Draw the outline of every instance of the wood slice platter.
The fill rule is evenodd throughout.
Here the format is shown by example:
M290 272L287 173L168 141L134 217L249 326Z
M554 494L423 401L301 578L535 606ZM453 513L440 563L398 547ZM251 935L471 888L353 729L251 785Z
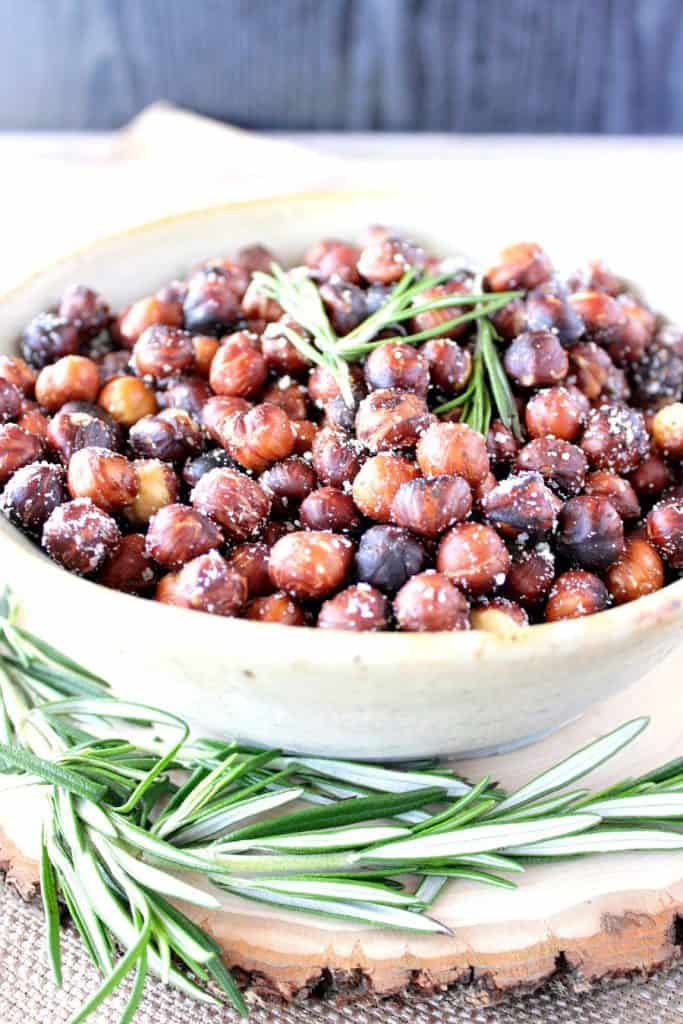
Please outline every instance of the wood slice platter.
M257 992L290 999L330 987L348 997L372 991L379 995L440 989L456 983L475 984L490 997L510 989L536 986L558 971L571 969L588 981L605 976L650 970L681 957L683 938L683 853L605 855L531 867L519 879L519 887L512 892L458 880L445 889L434 908L434 915L451 927L454 936L414 936L296 914L225 896L220 911L184 908L224 946L226 961L241 971ZM459 770L473 780L489 773L507 787L514 787L620 723L643 714L651 715L651 727L620 755L594 772L587 782L598 787L647 770L683 753L683 649L679 649L661 666L623 694L613 697L558 733L530 747L504 755L460 763ZM36 860L41 799L38 792L24 788L0 793L0 870L25 899L36 895L38 883Z

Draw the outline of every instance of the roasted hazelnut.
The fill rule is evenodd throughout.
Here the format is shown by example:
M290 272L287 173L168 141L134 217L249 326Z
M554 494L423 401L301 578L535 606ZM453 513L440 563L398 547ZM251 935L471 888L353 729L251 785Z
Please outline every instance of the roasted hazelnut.
M322 604L318 617L317 624L319 628L363 632L377 632L387 628L389 616L389 605L386 597L377 590L366 583L361 582L350 586Z
M511 300L500 309L491 314L491 319L497 331L503 339L510 341L527 329L526 304L522 298L518 297Z
M348 433L354 432L355 426L355 421L361 402L365 396L365 389L353 387L350 400L340 395L327 403L324 408L323 426Z
M133 462L132 467L135 474L137 489L134 499L123 511L126 519L131 523L138 526L145 526L156 512L178 500L179 486L177 475L170 465L157 459L140 459Z
M324 280L336 276L345 281L356 284L361 280L356 266L360 256L360 250L356 246L338 239L326 238L313 243L308 249L305 255L305 265L315 271L318 278Z
M466 425L458 423L440 422L432 424L422 435L417 446L417 461L424 476L454 475L463 477L474 490L486 476L490 469L490 462L484 437Z
M29 323L21 339L21 353L25 361L34 368L41 369L63 356L78 353L80 341L77 327L72 323L52 313L42 313Z
M397 455L380 453L365 462L353 480L352 491L354 502L363 514L372 519L382 522L389 522L391 518L391 511L394 499L401 485L419 476L418 468L406 459Z
M184 481L190 488L194 487L205 474L215 468L236 468L235 462L223 448L215 448L195 458L188 460L185 464L182 471L182 477Z
M528 433L533 438L540 438L549 435L568 441L575 441L579 434L585 417L585 412L577 392L561 386L540 390L529 399L525 412L525 421Z
M89 498L104 511L113 514L117 513L134 500L137 493L137 478L133 466L124 456L103 448L89 446L80 449L73 454L68 465L68 487L73 498Z
M368 357L364 367L365 379L370 390L397 389L413 392L422 397L426 396L430 381L429 366L425 357L413 347L402 343L389 341L374 349Z
M588 335L594 340L605 345L615 339L626 325L626 314L618 301L605 292L590 289L573 293L569 298L569 302L576 313L582 318Z
M394 612L400 629L413 632L431 632L469 629L469 605L462 593L455 587L445 575L430 570L413 576L401 588L397 594L393 604Z
M94 337L107 327L111 318L111 312L108 304L96 291L83 285L71 285L63 292L59 306L58 315L66 320L75 324L82 339L87 340Z
M300 504L314 489L318 480L313 469L306 461L296 458L290 458L276 463L262 473L259 479L260 486L272 497L272 512L286 517L297 509Z
M14 356L0 355L0 378L17 387L26 398L33 398L37 375L36 371L22 359Z
M355 569L357 577L361 580L390 593L394 593L401 588L408 579L421 571L425 563L425 551L419 541L406 530L390 526L373 526L362 535L355 558Z
M31 534L40 534L46 520L54 509L67 499L63 468L46 462L35 462L16 471L7 482L0 498L0 506L5 515L15 524Z
M119 423L125 427L132 427L140 420L147 416L152 415L157 412L157 402L153 391L140 379L130 376L115 377L106 383L99 394L98 403Z
M360 526L360 518L351 495L333 487L325 486L311 491L301 504L299 511L299 519L305 528L318 531L329 530L336 533L345 533L352 532Z
M188 290L183 303L183 310L185 325L188 330L196 333L220 336L229 330L239 316L241 295L232 274L218 267L207 267L196 272L188 281Z
M149 459L159 459L170 462L178 462L198 453L202 446L201 430L188 413L178 409L166 409L158 414L144 417L136 422L129 432L130 447L136 456Z
M17 419L21 416L23 403L23 398L22 393L18 387L6 380L0 377L0 423L6 423Z
M100 569L106 559L117 547L121 539L119 530L114 519L97 506L88 498L78 498L59 505L51 512L44 525L42 535L42 545L49 556L69 570L80 575L92 575Z
M606 471L597 471L588 475L585 484L585 493L608 499L623 520L637 519L641 513L639 498L630 482L617 475Z
M288 376L284 376L270 385L262 394L262 401L277 405L284 410L290 420L306 420L308 413L308 394L305 387L292 381Z
M210 384L216 394L235 396L246 398L256 396L262 389L267 376L267 366L265 358L259 348L257 335L247 331L239 331L223 340L212 362L210 372Z
M632 472L649 452L649 438L642 413L625 406L614 404L604 404L589 413L581 444L582 448L592 468L609 470L619 474Z
M205 474L192 491L191 500L193 506L219 524L230 538L239 541L247 540L254 535L265 522L270 510L270 498L256 482L245 474L231 468L216 468Z
M517 454L519 447L518 441L512 431L500 420L493 420L486 437L486 446L491 465L498 470L508 467L513 463Z
M627 539L622 555L606 571L605 582L615 603L622 604L635 600L640 597L654 592L662 588L665 580L663 563L655 548L643 539Z
M185 287L185 299L189 291L191 282L196 278L200 279L210 277L214 274L225 281L235 295L238 300L242 299L249 285L250 275L240 262L227 257L213 257L193 266L190 271L189 277Z
M634 471L629 474L629 480L634 489L641 498L652 500L656 498L670 486L673 481L672 471L662 457L656 454L650 454L644 458Z
M655 318L651 311L636 301L633 297L626 295L621 295L617 301L624 316L624 321L608 344L608 350L611 358L618 366L626 366L641 359L652 340L655 328Z
M418 351L427 362L431 383L446 396L454 395L464 390L470 379L472 368L472 359L469 350L461 347L458 343L447 338L433 338L424 343Z
M621 280L600 260L595 259L589 261L586 265L575 272L570 279L569 284L572 291L578 291L587 289L604 291L616 297L622 289Z
M270 550L279 539L287 534L292 532L297 529L297 525L290 521L275 520L270 519L261 530L259 534L259 540Z
M24 430L15 424L0 425L0 485L5 484L10 477L18 470L38 460L43 453L43 444L39 437Z
M659 450L672 459L683 459L683 402L670 403L657 411L652 422L652 437Z
M505 593L515 601L532 606L539 604L547 595L555 577L555 558L548 544L543 542L536 544L533 548L516 552L509 567L505 583Z
M346 483L352 483L362 464L360 444L350 439L344 434L325 427L315 435L311 448L313 465L320 482L342 489Z
M591 573L581 570L575 570L564 573L558 577L551 589L545 611L546 622L553 622L584 617L604 610L609 605L609 593L601 580Z
M320 295L333 328L340 337L347 334L360 324L369 314L368 299L367 291L335 274L329 279L323 282L319 289Z
M219 395L211 397L203 407L201 415L201 423L211 439L222 445L224 435L224 429L228 419L237 413L247 412L251 407L247 401L236 397Z
M553 530L556 524L556 508L553 494L545 485L539 472L523 472L507 477L482 499L482 509L489 521L505 536L512 537L537 538Z
M421 268L424 263L424 251L412 242L393 236L386 236L371 242L362 249L357 264L357 268L362 277L373 283L386 284L398 282L411 267Z
M262 244L254 244L240 248L235 257L235 262L250 275L256 271L269 272L275 257L272 251Z
M472 628L495 633L505 633L529 625L529 618L527 612L518 604L506 598L498 597L486 600L482 605L472 609L470 618Z
M473 505L476 510L482 511L483 507L483 503L489 493L494 490L498 483L496 476L490 471L473 490Z
M672 497L660 501L649 513L647 517L647 531L649 540L666 560L671 567L678 570L683 568L683 497Z
M114 334L124 347L131 349L145 330L155 325L164 325L175 328L183 327L183 311L181 302L176 300L166 301L153 296L140 299L120 314L116 322Z
M500 251L497 264L488 270L484 278L484 287L489 291L504 291L520 288L530 290L544 283L550 277L552 269L549 259L537 243L522 242L507 247Z
M355 428L357 439L372 452L413 447L434 418L428 411L425 401L416 394L391 388L371 392L360 404L355 421Z
M332 533L317 531L298 531L290 533L278 540L271 550L269 568L271 579L276 587L300 599L315 599L324 597L336 590L343 584L348 575L353 559L354 547L348 538Z
M438 548L436 564L438 571L444 573L457 586L474 595L481 595L503 585L511 560L507 549L501 538L493 528L475 523L463 523L455 526L445 534Z
M194 559L177 572L168 574L161 579L156 589L156 600L168 604L221 616L236 616L242 609L247 599L247 584L244 578L232 569L217 551L213 550Z
M569 359L557 336L547 331L524 332L513 340L505 353L504 360L505 369L511 378L522 387L531 388L554 385L566 377L569 369Z
M568 301L568 296L565 290L555 282L548 282L531 292L526 299L526 329L530 331L553 331L564 345L570 344L578 339L584 332L584 325L582 319Z
M249 603L245 611L244 617L249 620L274 623L292 626L303 626L306 620L303 610L293 599L282 592L256 598Z
M311 399L322 407L340 396L339 387L336 379L327 367L317 366L311 370L308 380L308 391ZM362 368L356 364L351 364L348 369L354 394L358 394L363 397L364 376Z
M273 587L268 570L270 551L267 545L261 542L240 544L235 547L228 558L228 564L246 580L249 599L268 595L273 591Z
M461 477L443 475L436 477L414 479L400 486L394 498L391 510L392 520L398 525L411 530L415 533L429 537L437 537L449 527L466 519L472 509L472 492L466 481Z
M263 295L257 283L252 281L249 285L241 303L241 312L246 319L256 319L266 322L275 322L283 316L284 312L281 306L274 300Z
M58 452L63 462L67 465L75 451L89 446L117 451L121 444L121 437L118 428L98 416L78 411L68 411L63 409L54 416L48 425L47 442L50 447Z
M39 407L34 403L30 403L26 399L22 406L22 410L17 422L18 426L29 433L34 434L43 442L47 441L49 422L48 418L40 412Z
M566 498L576 495L583 489L588 468L586 457L581 449L568 441L553 436L537 438L522 448L517 456L516 465L519 470L540 473L548 486L559 495Z
M194 348L192 336L188 332L178 328L161 325L155 325L148 328L140 335L133 348L132 365L140 376L161 380L191 371L194 367Z
M179 568L194 558L220 546L223 541L222 533L213 521L195 509L181 504L169 504L159 510L150 519L145 548L147 555L160 565L172 569Z
M667 399L678 400L683 392L683 332L668 324L661 326L639 363L630 365L630 378L637 403L644 406L655 404Z
M291 424L295 440L293 454L302 455L312 451L313 443L319 431L316 423L306 420L293 420Z
M606 389L615 369L614 365L608 354L593 341L576 343L569 351L570 370L578 388L591 402L597 400Z
M158 404L163 408L174 408L184 410L197 421L201 421L203 408L208 400L214 395L206 381L199 377L185 377L172 382L166 390L158 394Z
M294 448L295 438L290 419L282 409L270 403L261 403L245 413L239 413L228 418L223 425L222 442L225 447L241 466L256 473L260 473L274 463L289 456Z
M115 590L131 594L146 594L154 587L156 580L156 572L153 564L145 551L145 537L141 534L130 534L121 538L119 545L106 559L96 578L96 582Z
M217 339L209 336L194 334L192 338L194 353L194 366L197 374L204 379L208 379L212 362L219 348L219 343Z
M43 406L53 412L61 408L66 402L75 401L94 402L100 389L100 378L97 364L91 359L76 355L64 356L56 362L42 369L36 383L36 399Z
M130 351L126 349L114 350L116 351L107 352L95 359L98 369L100 384L102 388L110 381L120 377L129 376L132 371L130 365Z
M604 498L593 495L584 495L570 499L565 503L560 514L558 538L558 547L566 558L584 568L599 571L605 569L621 555L624 549L624 532L621 518L609 501Z
M416 313L413 318L411 324L414 333L439 329L439 338L458 338L466 334L470 326L467 322L459 324L448 326L453 320L461 317L472 309L471 305L455 304ZM459 296L471 292L470 281L457 278L435 286L417 294L413 301L413 305L416 309L427 302L448 298L452 296Z

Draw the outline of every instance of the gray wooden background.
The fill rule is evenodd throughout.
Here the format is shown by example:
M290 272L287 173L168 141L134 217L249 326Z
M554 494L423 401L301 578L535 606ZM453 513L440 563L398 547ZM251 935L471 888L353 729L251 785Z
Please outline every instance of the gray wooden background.
M163 97L207 114L249 127L293 129L412 130L484 132L598 132L683 133L683 0L0 0L0 129L107 129L121 125L147 103Z

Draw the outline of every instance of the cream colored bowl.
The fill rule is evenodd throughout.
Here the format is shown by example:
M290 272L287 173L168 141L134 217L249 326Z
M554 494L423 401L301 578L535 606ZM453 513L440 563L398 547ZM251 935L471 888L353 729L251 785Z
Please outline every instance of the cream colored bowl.
M380 759L409 758L505 748L553 730L600 700L631 684L673 648L683 625L683 580L646 599L586 619L497 634L483 632L428 634L353 634L230 620L160 605L111 591L62 571L2 519L0 526L0 574L20 597L27 625L111 681L117 693L185 715L201 733L240 737L256 743L327 755ZM97 288L116 306L152 291L203 257L228 253L253 240L269 244L284 262L299 258L310 241L326 235L356 236L369 222L394 224L445 256L460 249L485 262L504 243L534 236L544 244L560 266L570 267L594 251L605 255L615 267L643 284L647 297L674 317L683 311L671 307L680 291L664 274L664 257L651 247L645 252L623 231L588 236L569 206L551 217L531 204L508 204L484 219L480 203L454 204L414 196L382 194L292 197L235 204L163 221L97 243L37 275L1 300L0 351L12 352L22 327L39 311L52 305L66 284L79 281Z

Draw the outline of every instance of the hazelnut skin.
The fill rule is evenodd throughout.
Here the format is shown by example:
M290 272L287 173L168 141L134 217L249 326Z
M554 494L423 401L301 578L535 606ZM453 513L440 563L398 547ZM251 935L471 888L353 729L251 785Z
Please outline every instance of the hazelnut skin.
M340 535L317 531L292 532L279 539L271 550L269 571L273 585L299 599L316 599L326 596L340 587L348 575L353 558L354 546L347 538Z

